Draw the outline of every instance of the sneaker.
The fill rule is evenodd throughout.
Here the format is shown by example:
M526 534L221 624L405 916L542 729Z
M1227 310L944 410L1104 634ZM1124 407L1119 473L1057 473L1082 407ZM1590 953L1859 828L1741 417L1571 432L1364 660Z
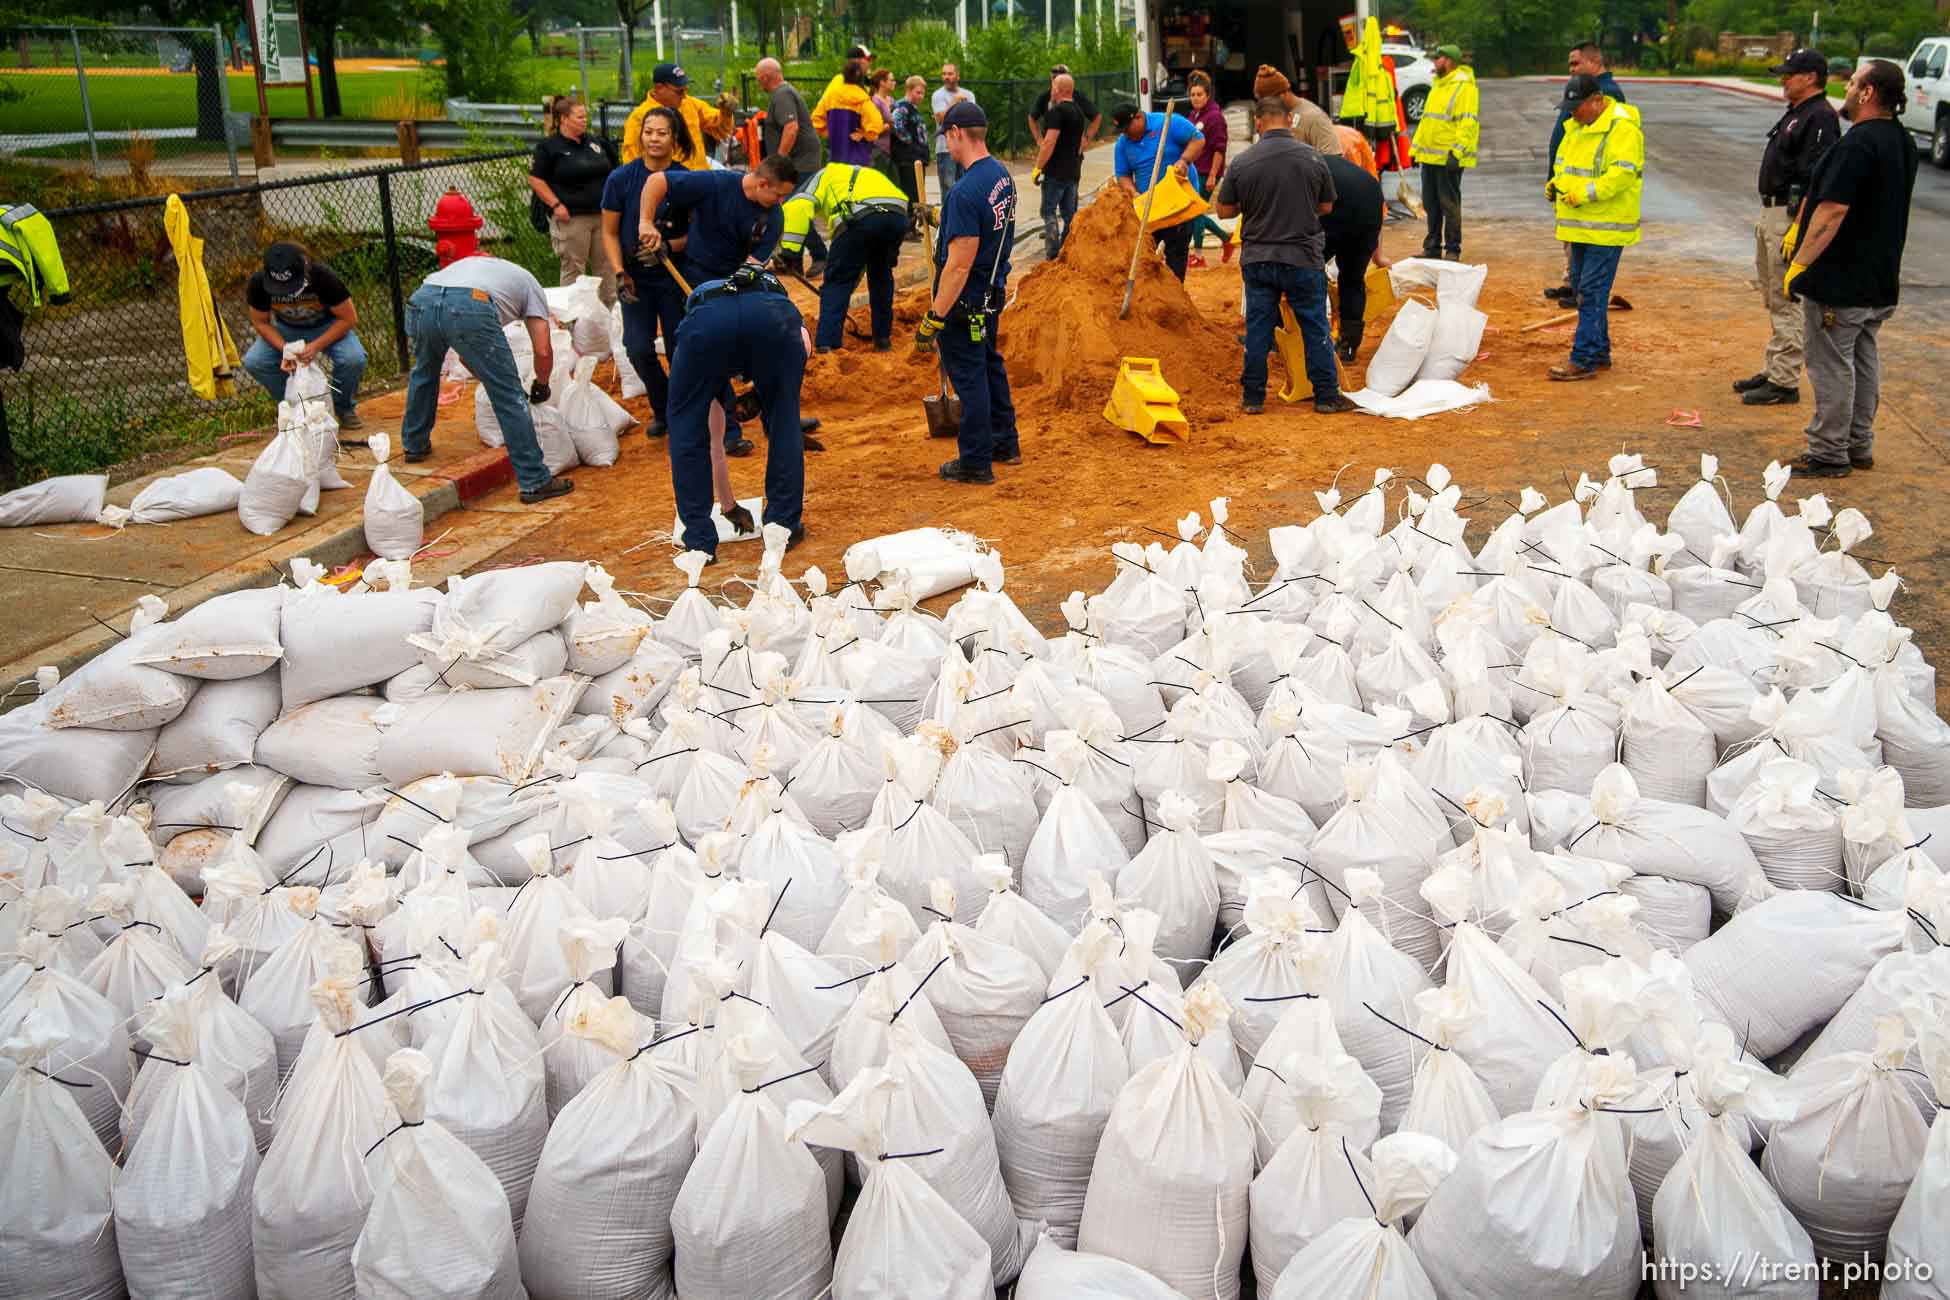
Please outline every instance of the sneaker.
M415 464L424 462L431 458L432 452L430 446L428 449L419 451L407 450L403 453L403 458L406 463Z
M1264 400L1242 399L1241 410L1242 414L1249 416L1254 416L1262 414L1264 410Z
M365 424L353 407L342 411L335 412L335 417L341 430L357 430L365 428Z
M1229 239L1222 245L1221 264L1229 264L1235 256L1237 246Z
M1187 265L1193 269L1208 269L1208 265L1202 254L1196 252L1188 254Z
M1737 393L1745 393L1766 386L1770 382L1766 373L1762 372L1743 379L1732 381L1732 390Z
M1542 294L1546 299L1562 303L1570 303L1576 300L1576 290L1570 285L1560 285L1544 289Z
M1849 476L1852 472L1852 463L1837 463L1813 460L1808 454L1803 454L1790 462L1790 468L1796 476L1816 478L1840 478Z
M668 429L666 422L661 418L652 418L645 426L645 437L652 439L667 437Z
M558 476L550 479L547 483L536 489L520 491L520 499L523 504L536 504L549 499L565 495L573 491L574 487L572 480Z
M817 417L807 417L801 416L800 425L802 434L809 434L818 430L821 426L821 420Z
M1606 358L1595 363L1595 368L1599 370L1607 371L1612 368L1613 363L1610 358Z
M880 338L873 341L873 349L877 352L887 352L891 351L893 346L891 338Z
M1798 388L1788 388L1776 385L1770 381L1744 392L1741 399L1743 404L1757 406L1798 404L1800 399Z
M987 485L996 482L992 469L985 468L977 470L968 468L958 458L943 463L940 467L939 474L942 479L952 483L975 484Z
M992 457L992 463L1012 466L1021 464L1023 460L1021 450L1017 448L1005 454L997 454Z
M1361 408L1345 396L1338 394L1331 399L1315 401L1314 406L1316 413L1330 415L1352 412Z
M725 444L725 452L728 457L738 458L749 457L755 449L755 444L749 439L740 437L735 440L727 440Z
M1580 367L1574 364L1568 363L1550 367L1547 373L1550 380L1557 381L1580 381L1596 379L1597 367Z
M1852 469L1861 470L1870 470L1874 468L1875 462L1873 454L1869 453L1859 454L1851 453L1850 464Z
M806 537L806 529L802 525L791 530L786 541L785 550L789 551L797 547Z

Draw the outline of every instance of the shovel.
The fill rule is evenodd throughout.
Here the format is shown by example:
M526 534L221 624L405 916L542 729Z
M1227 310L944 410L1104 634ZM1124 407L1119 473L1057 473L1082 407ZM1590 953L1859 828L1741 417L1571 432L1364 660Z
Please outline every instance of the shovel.
M922 401L931 438L958 437L962 410L961 400L951 392L943 364L937 352L937 362L940 375L940 390L938 395L923 396Z

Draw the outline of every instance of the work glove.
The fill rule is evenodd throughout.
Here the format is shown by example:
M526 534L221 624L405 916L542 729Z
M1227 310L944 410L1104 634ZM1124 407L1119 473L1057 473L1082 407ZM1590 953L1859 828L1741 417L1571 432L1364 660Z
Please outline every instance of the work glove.
M926 313L917 327L915 338L915 351L922 353L933 353L936 348L936 336L944 327L946 322L931 310Z
M617 292L620 302L635 304L638 300L633 278L626 273L617 277Z
M1579 192L1574 187L1558 191L1556 199L1574 208L1582 205L1583 200Z
M1800 231L1800 225L1799 221L1792 221L1781 239L1780 250L1781 256L1784 261L1790 261L1797 248Z
M1554 202L1559 196L1559 192L1555 184L1554 178L1546 181L1544 189L1547 199Z
M1807 268L1802 264L1790 262L1784 275L1783 282L1783 290L1791 299L1794 295L1793 285L1796 280Z
M528 395L531 405L538 405L548 402L550 395L550 388L546 381L538 377L532 382Z
M1039 187L1043 184L1044 173L1042 168L1038 167L1033 169L1032 174L1032 184Z
M758 528L749 509L739 504L735 504L721 511L727 522L731 524L738 535L757 532Z

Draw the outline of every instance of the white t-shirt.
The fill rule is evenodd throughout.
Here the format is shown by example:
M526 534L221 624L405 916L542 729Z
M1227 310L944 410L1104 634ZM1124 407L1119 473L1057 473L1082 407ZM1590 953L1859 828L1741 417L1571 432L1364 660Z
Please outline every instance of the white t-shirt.
M944 114L950 106L962 98L972 103L977 102L974 94L964 85L952 91L943 86L934 90L931 97L931 108L937 119L937 129L934 139L934 152L938 154L947 152L945 141L945 131L939 124L940 115Z
M517 264L487 255L478 255L460 259L427 277L423 284L436 287L473 289L486 292L494 304L503 326L520 319L533 318L548 319L549 311L541 286L535 276Z

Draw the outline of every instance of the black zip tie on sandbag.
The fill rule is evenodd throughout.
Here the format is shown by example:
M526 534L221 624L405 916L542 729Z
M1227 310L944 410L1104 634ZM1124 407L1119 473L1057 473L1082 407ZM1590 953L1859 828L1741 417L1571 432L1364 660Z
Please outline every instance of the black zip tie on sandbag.
M917 984L915 988L902 1002L889 1018L888 1022L890 1026L898 1020L901 1015L938 971L950 961L950 956L944 955Z
M636 764L634 770L638 770L655 762L681 755L702 752L699 748L694 747L670 751L661 755L657 755Z
M970 705L982 702L995 697L1006 694L1013 689L1013 684L996 690L991 691L979 696L970 697L962 702L963 705Z
M639 1047L630 1057L626 1058L626 1062L633 1061L647 1051L659 1046L663 1046L702 1031L702 1026L691 1026L683 1031L653 1040Z
M441 816L433 810L405 795L400 791L387 787L382 787L383 793L391 797L396 798L431 817L436 821L445 824L451 824L450 819Z
M120 639L126 639L129 633L125 633L115 627L109 623L90 612L89 617L103 627L115 633Z
M215 968L211 966L203 966L198 969L197 973L185 980L183 986L186 988L210 973Z
M1592 831L1597 829L1605 823L1595 819L1592 824L1579 833L1563 846L1567 851L1573 847Z
M1587 1048L1582 1039L1563 1018L1542 999L1536 999L1537 1004L1545 1010L1571 1037L1574 1043L1581 1049L1592 1053L1592 1049Z
M1016 756L1011 761L1019 762L1032 767L1044 773L1061 784L1066 786L1070 784L1051 770L1031 760Z
M1707 665L1703 663L1679 680L1665 688L1669 694L1676 692L1687 682L1704 670Z
M968 743L993 733L1012 729L1019 726L1027 726L1033 722L1033 718L1024 718L996 726L974 733L967 738Z
M1611 951L1598 944L1587 941L1553 934L1545 936L1548 940L1581 946L1597 951L1608 958L1617 959L1623 955Z
M95 1086L93 1082L77 1081L66 1079L54 1074L39 1066L28 1066L30 1070L54 1082L70 1088L91 1088Z
M859 698L855 702L869 705L890 704L918 704L923 702L919 699L875 698Z
M1124 995L1130 996L1162 1017L1182 1032L1184 1027L1181 1022L1142 996L1140 990L1149 985L1147 980L1134 987L1118 986L1124 990ZM1106 1005L1106 1009L1121 1000L1121 996Z
M1919 848L1926 844L1932 838L1933 832L1928 832L1920 839L1912 844L1905 846L1903 851L1905 852Z
M758 933L758 938L763 938L783 901L785 894L793 882L793 877L788 877L780 888Z
M919 813L924 805L924 801L916 800L914 807L903 821L891 829L890 834L896 834L905 828Z
M152 922L138 919L129 922L119 927L122 932L138 927L148 927L162 934L162 927Z
M45 836L35 836L10 825L4 819L0 817L0 827L21 838L38 843L46 843L49 838Z
M240 832L242 828L223 824L199 822L197 823L153 823L151 829L207 829ZM23 838L33 839L37 837L25 836L22 832L14 830L14 834L23 834ZM0 826L5 826L4 821L0 821ZM4 827L12 832L12 827Z
M266 896L276 889L286 887L289 881L306 869L322 853L328 853L326 878L328 882L335 863L335 854L332 850L331 841L326 839L311 855L285 875L260 891L260 897Z
M75 929L108 919L106 912L86 916L62 928L59 933L63 935Z
M380 1016L334 1032L333 1038L341 1038L400 1015L408 1015L470 994L484 995L484 991L469 987L432 999L395 1009Z
M923 905L921 909L923 912L935 917L944 922L952 922L954 918L950 915L942 912L929 905Z
M1113 558L1132 565L1145 572L1156 574L1154 570L1147 564L1136 560L1132 560L1118 553L1113 549L1111 553Z
M1242 996L1240 1000L1246 1003L1278 1003L1296 1000L1318 1000L1321 995L1309 993L1296 993L1292 994L1265 996ZM1324 931L1320 933L1332 933Z
M772 1079L749 1088L745 1088L741 1091L748 1095L755 1094L765 1088L813 1073L822 1068L825 1063L809 1066L804 1069Z
M557 1016L562 1007L577 988L589 982L585 980L579 980L571 983L565 990L549 1013L551 1017Z
M1620 1108L1600 1106L1592 1106L1581 1101L1579 1106L1588 1112L1627 1115L1658 1114L1665 1113L1665 1107L1635 1108Z
M891 969L896 963L883 966L879 966L862 973L831 984L814 986L815 991L829 991L845 987L871 978L875 975Z
M946 1148L937 1148L925 1151L894 1153L884 1153L878 1156L876 1160L883 1161L917 1158L941 1154Z
M587 834L560 845L550 845L550 851L551 855L576 847L593 839L593 835Z
M436 679L444 686L448 687L449 691L453 689L451 684L447 680L445 674L457 666L466 655L462 654L457 656L443 668L435 671Z
M362 1160L369 1157L380 1146L392 1136L403 1129L422 1126L424 1121L402 1121L367 1148L362 1156Z
M385 838L405 846L415 852L422 852L421 846L403 838L389 833Z
M132 1046L128 1049L132 1054L146 1060L153 1060L185 1068L189 1066L191 1062L162 1056L152 1051L146 1051Z
M556 772L526 782L511 789L508 793L509 797L523 792L535 786L562 779L564 773Z
M1152 822L1143 816L1142 811L1134 811L1119 804L1119 811L1137 819L1147 827L1153 830L1165 829L1161 824Z
M1340 1146L1351 1175L1369 1207L1370 1214L1385 1228L1390 1226L1379 1218L1377 1208L1361 1179L1348 1147L1346 1137L1342 1136L1340 1140Z
M741 992L732 990L721 996L720 1001L740 1000L749 1002L753 1005L769 1010L768 1005Z
M1449 1052L1451 1048L1438 1043L1397 1022L1380 1012L1364 1000L1361 1005L1368 1011L1383 1022L1438 1051Z
M674 841L641 850L629 851L616 855L597 855L595 861L612 861L638 857L659 852L675 847Z
M1085 976L1072 985L1052 994L1048 994L1042 998L1040 1005L1045 1005L1080 989L1091 983L1090 976Z
M1376 616L1399 631L1403 630L1400 624L1381 612L1363 596L1359 602Z
M1906 908L1906 912L1935 946L1945 946L1939 936L1933 924L1918 911Z

